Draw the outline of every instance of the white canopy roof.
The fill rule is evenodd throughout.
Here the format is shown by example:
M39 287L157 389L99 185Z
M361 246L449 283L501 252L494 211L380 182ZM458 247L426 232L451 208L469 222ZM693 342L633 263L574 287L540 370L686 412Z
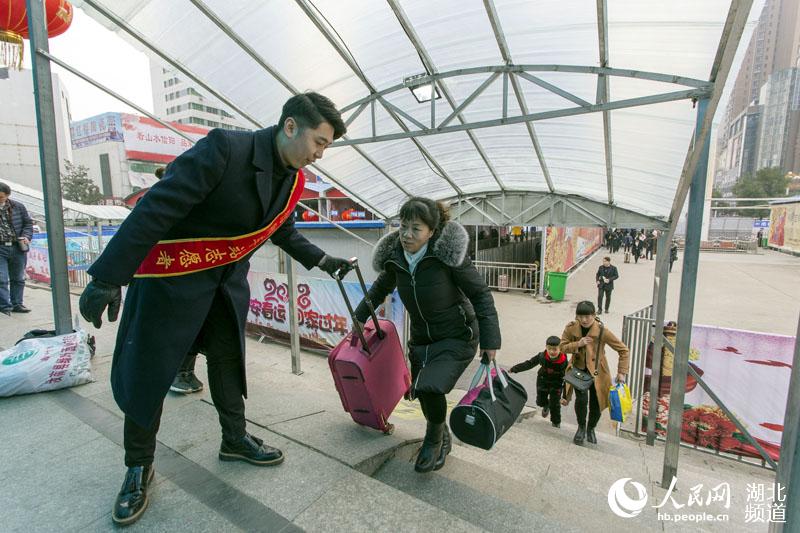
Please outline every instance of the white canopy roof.
M87 205L68 200L62 198L63 217L66 222L85 221L98 221L121 222L127 217L131 210L126 207L98 205ZM44 192L6 180L11 190L11 197L24 204L30 213L36 218L45 219Z
M670 215L698 116L690 98L711 96L716 72L735 7L748 10L752 2L723 0L644 2L640 0L436 0L308 0L260 2L233 2L226 0L83 0L76 3L99 21L167 58L201 81L257 127L277 123L283 102L296 91L314 90L331 97L348 118L361 108L348 130L349 145L334 145L314 168L383 216L393 216L409 193L450 200L502 199L507 222L526 223L520 213L541 198L571 198L587 209L613 207L662 220ZM431 128L431 103L418 103L402 80L417 74L435 75L442 98L435 102L436 127ZM485 89L460 108L485 81ZM456 107L462 112L443 125Z

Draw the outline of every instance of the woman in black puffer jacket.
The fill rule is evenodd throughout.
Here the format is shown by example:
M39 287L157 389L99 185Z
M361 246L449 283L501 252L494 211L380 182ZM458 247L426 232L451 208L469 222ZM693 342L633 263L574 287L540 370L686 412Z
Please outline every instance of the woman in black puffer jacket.
M475 355L479 345L486 358L493 359L501 341L498 317L490 290L467 256L469 240L466 230L459 224L450 220L446 208L441 204L427 198L415 197L408 200L400 209L401 226L399 231L388 234L379 241L374 252L373 268L381 273L368 292L372 302L382 302L396 287L410 318L411 330L409 345L412 379L410 394L412 398L419 398L427 423L427 431L414 468L419 472L429 472L442 467L451 448L450 434L446 424L446 394L450 392ZM363 323L370 314L363 300L356 310L356 318Z

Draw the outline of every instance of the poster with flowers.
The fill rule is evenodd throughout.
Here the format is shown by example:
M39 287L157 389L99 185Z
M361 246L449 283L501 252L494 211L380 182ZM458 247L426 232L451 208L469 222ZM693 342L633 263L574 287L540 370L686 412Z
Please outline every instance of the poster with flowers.
M702 379L773 459L778 459L793 359L795 337L705 326L694 326L692 332L690 362ZM687 379L681 438L684 443L734 454L761 457L756 449L690 374ZM658 404L655 425L657 435L665 436L670 404L671 371L660 379ZM646 428L650 399L649 392L645 392L642 401L643 424ZM671 354L666 351L666 360L671 360Z
M596 250L602 245L603 228L598 227L547 227L545 251L545 265L546 271L559 272L567 272Z

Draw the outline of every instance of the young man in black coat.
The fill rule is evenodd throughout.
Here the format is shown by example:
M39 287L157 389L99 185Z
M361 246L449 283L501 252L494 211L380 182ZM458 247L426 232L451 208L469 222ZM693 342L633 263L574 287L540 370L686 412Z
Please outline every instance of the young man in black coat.
M605 312L608 313L611 299L611 293L614 288L614 280L618 279L619 275L616 267L611 264L611 258L607 256L603 258L603 263L598 269L596 276L596 281L598 289L598 314L602 314L603 306L603 301L605 298Z
M561 400L564 384L564 378L569 361L566 355L560 351L561 338L557 336L550 336L546 341L546 350L539 353L530 359L512 366L509 371L515 373L526 371L541 365L537 378L536 387L537 391L536 404L542 408L542 418L550 415L552 427L560 428L561 416Z
M129 468L113 509L113 521L124 526L138 520L147 507L149 485L153 477L153 460L163 401L185 355L195 348L206 355L210 391L223 430L219 460L244 461L261 467L282 463L284 454L245 431L244 398L246 394L244 355L244 330L249 304L249 257L267 238L309 269L316 266L330 274L341 268L349 271L349 261L330 257L296 231L292 215L304 185L303 167L322 157L324 150L347 130L332 101L314 92L294 96L286 102L278 125L254 132L235 132L216 129L169 165L163 179L156 183L136 206L88 272L93 277L80 298L81 314L99 328L104 310L108 307L108 320L115 321L121 304L121 286L129 285L112 361L111 380L115 400L125 415L124 426L125 465Z

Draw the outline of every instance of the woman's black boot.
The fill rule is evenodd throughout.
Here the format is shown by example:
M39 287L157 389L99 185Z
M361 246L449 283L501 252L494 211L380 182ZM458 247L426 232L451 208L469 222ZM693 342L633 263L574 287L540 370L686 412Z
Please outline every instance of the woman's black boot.
M443 435L445 427L445 423L434 424L428 421L425 436L416 461L415 470L421 473L426 473L433 470L443 445Z
M435 464L434 470L439 470L445 465L446 457L451 451L452 447L451 436L449 430L445 423L444 427L442 444L440 452Z

